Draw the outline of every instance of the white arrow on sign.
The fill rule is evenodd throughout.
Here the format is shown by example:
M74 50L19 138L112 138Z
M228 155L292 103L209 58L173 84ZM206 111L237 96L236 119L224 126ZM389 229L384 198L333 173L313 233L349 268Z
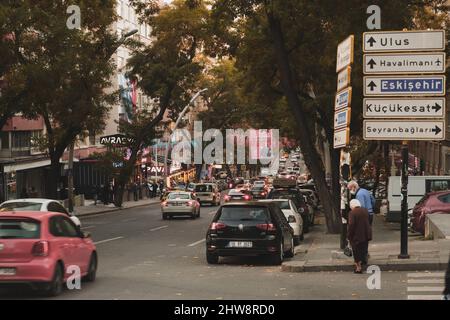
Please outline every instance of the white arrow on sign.
M365 74L398 74L407 73L411 74L418 73L416 74L431 73L444 73L446 69L446 53L417 53L399 54L393 53L395 54L368 54L364 55L364 60L363 62Z
M440 51L445 50L446 39L444 30L427 30L423 31L395 31L367 32L363 34L363 48L364 52L376 52L425 51Z
M416 120L418 121L410 120L365 120L363 131L365 140L441 140L445 140L445 121L441 120Z
M335 149L340 148L342 148L348 145L349 144L350 132L349 128L343 128L345 129L337 130L334 133L334 147Z
M446 98L412 98L394 99L368 98L364 99L363 108L364 117L371 118L442 118L446 113Z
M338 73L337 82L337 90L338 92L345 88L349 86L351 82L351 72L352 68L349 66L346 68Z
M348 108L340 110L336 112L335 111L334 122L334 129L338 129L341 128L346 127L349 125L351 118L351 108Z
M335 109L336 111L341 109L346 108L351 106L352 90L352 88L350 87L338 93L337 92L335 99Z
M364 77L364 95L369 96L441 96L445 95L445 76L441 75L439 76L368 76Z

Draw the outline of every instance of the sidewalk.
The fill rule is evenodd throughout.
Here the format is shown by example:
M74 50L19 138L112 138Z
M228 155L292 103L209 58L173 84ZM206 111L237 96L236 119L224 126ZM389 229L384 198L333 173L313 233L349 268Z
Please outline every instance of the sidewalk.
M410 259L397 259L400 252L400 225L395 223L389 223L385 222L383 217L377 214L374 218L373 235L373 241L370 242L369 249L370 256L368 265L378 265L382 271L411 271L446 270L450 251L450 240L443 239L437 240L423 240L423 237L419 235L409 235L408 248ZM353 271L353 257L349 257L345 256L340 248L340 235L336 235L326 234L323 216L316 219L318 224L313 227L311 232L305 235L305 240L301 245L296 248L296 254L294 258L282 264L282 270L288 272L309 272L332 271Z
M159 196L151 199L144 199L136 201L129 201L123 202L121 209L116 207L113 204L105 205L98 200L97 205L94 205L94 201L90 200L85 200L85 206L75 207L75 215L81 217L116 211L120 210L146 206L151 205L160 204Z

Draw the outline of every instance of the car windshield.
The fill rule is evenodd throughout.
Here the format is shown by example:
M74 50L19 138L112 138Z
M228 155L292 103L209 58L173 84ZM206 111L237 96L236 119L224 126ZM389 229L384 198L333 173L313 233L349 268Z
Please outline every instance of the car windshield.
M235 190L231 190L229 193L229 195L235 195L237 196L240 195L238 196L243 195L245 194L241 191Z
M40 238L40 223L36 221L32 220L12 219L0 219L0 239L36 239Z
M173 193L169 194L168 198L169 200L180 199L185 200L190 199L190 198L189 194L183 193Z
M290 209L289 201L285 200L287 201L275 201L275 203L279 208L283 210L288 209Z
M10 203L5 203L0 206L0 212L9 211L40 211L42 205L41 203L33 202L12 202Z
M255 187L250 190L252 191L262 191L265 189L262 187Z
M220 214L219 221L270 221L270 216L267 207L253 207L249 206L241 207L233 206L231 207L223 207Z
M212 185L198 185L195 187L195 191L198 192L212 192Z

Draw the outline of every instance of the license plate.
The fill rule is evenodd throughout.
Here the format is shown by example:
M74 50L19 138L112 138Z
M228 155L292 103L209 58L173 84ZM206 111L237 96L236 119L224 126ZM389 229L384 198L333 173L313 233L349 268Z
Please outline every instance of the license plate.
M0 275L15 275L16 273L16 269L14 268L0 268Z
M181 203L172 203L172 206L181 206Z
M228 247L233 248L252 248L252 242L244 241L230 241L228 245Z
M239 200L243 198L241 197L232 197L232 199L239 199Z

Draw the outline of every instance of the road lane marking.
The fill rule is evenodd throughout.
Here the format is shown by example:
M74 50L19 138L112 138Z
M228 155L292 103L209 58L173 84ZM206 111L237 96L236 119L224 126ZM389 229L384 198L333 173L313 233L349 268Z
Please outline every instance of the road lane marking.
M136 218L132 218L130 219L125 219L121 221L123 222L131 222L139 220Z
M88 229L95 228L95 226L94 225L90 225L92 226L81 227L81 229Z
M444 284L444 279L408 279L408 281L406 282L413 284Z
M117 240L122 239L125 237L121 236L119 237L108 239L103 240L95 242L93 243L97 245L98 244L104 243Z
M443 272L441 273L438 272L434 273L409 273L408 272L407 277L414 278L432 277L436 277L437 278L441 277L443 278L445 277L445 273Z
M407 299L410 300L442 300L442 296L440 295L408 295Z
M168 227L168 225L164 225L164 226L157 227L149 230L151 231L151 232L163 229Z
M407 291L412 292L443 292L444 288L442 287L409 287L408 286Z
M200 240L196 242L189 244L188 247L192 247L202 243L206 241L206 239L201 239L203 240Z

